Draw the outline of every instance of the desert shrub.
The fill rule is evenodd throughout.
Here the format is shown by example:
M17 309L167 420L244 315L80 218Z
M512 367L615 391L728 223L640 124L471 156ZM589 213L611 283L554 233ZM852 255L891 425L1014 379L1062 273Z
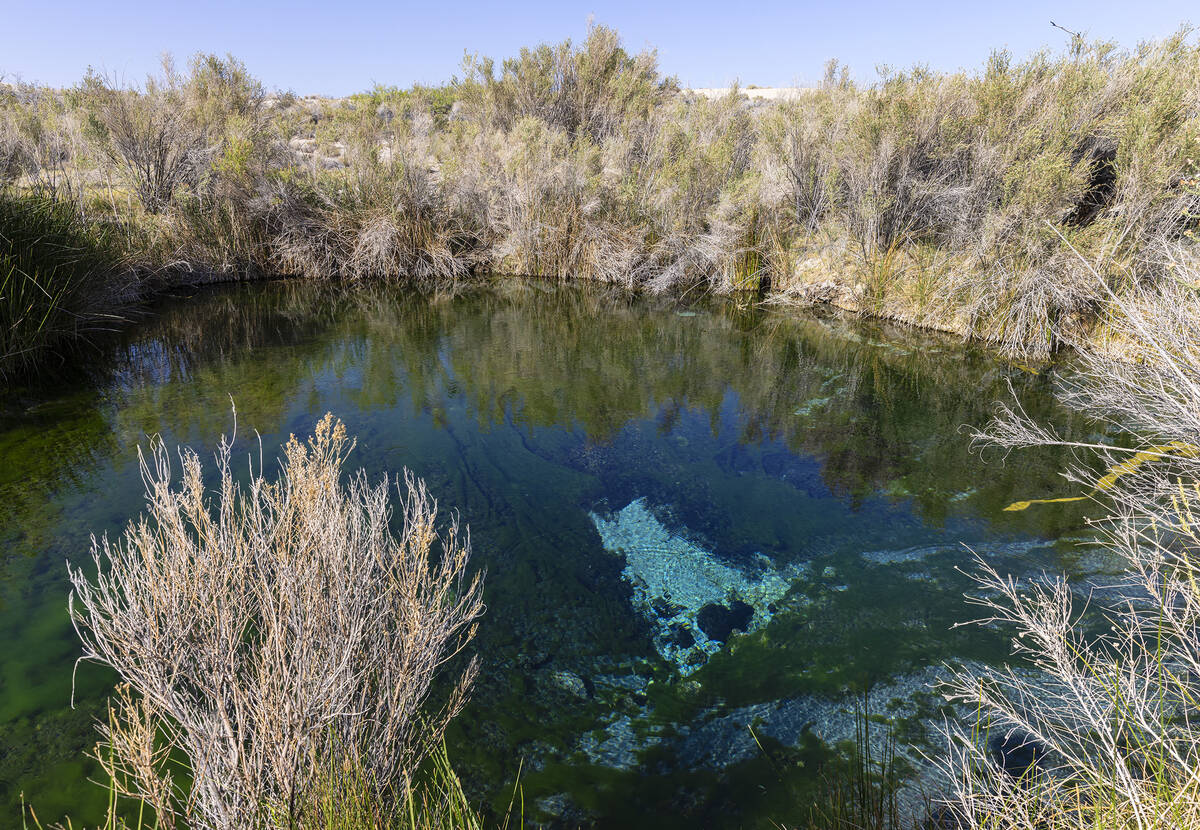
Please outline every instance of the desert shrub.
M403 121L423 112L431 116L439 129L447 125L453 109L460 96L457 86L453 82L437 86L427 86L416 84L410 89L378 84L369 91L350 96L350 100L357 111L373 118L385 133L396 119Z
M187 109L192 118L209 138L223 136L229 123L234 118L250 119L256 116L262 107L264 92L261 83L248 72L245 65L229 54L224 59L212 54L196 54L189 61L189 75L185 78L174 78L174 69L167 65L167 74L172 77L172 83L181 89Z
M113 667L128 686L118 694L98 752L118 794L140 800L154 810L160 826L203 828L290 827L321 812L320 793L354 793L368 801L383 827L406 805L418 766L439 743L446 723L460 710L475 671L474 660L458 671L450 695L439 709L427 707L434 676L468 642L482 608L479 579L467 577L469 541L455 521L439 530L436 504L419 481L407 473L400 483L398 532L390 530L389 481L371 485L361 473L342 483L342 465L351 445L340 422L326 415L307 442L294 438L286 445L280 478L272 483L257 471L244 486L235 482L228 441L217 451L217 489L206 489L198 455L181 451L182 478L176 483L168 452L160 443L142 463L149 515L130 523L120 540L94 543L92 575L72 566L71 616L84 643L84 657ZM176 753L187 760L189 775L180 776L170 760Z
M956 788L951 807L961 826L987 828L1200 827L1196 770L1200 765L1200 732L1195 717L1200 678L1200 599L1196 571L1200 543L1195 524L1200 491L1200 355L1197 351L1196 261L1176 262L1194 282L1171 287L1167 296L1112 296L1120 316L1117 324L1134 349L1155 363L1115 364L1094 354L1087 355L1083 379L1066 392L1075 404L1122 430L1132 430L1143 439L1127 450L1107 444L1068 441L1006 405L980 438L1009 450L1030 446L1064 446L1097 454L1108 471L1103 476L1082 464L1068 473L1083 492L1110 505L1110 517L1101 527L1103 543L1128 566L1124 577L1115 578L1115 598L1079 601L1065 579L1048 577L1029 583L982 566L979 602L989 620L1015 629L1014 649L1022 664L979 674L963 673L950 694L979 714L980 726L995 734L1014 735L1037 749L1037 763L1017 778L987 761L982 743L965 727L953 731L949 769Z
M1071 249L1086 253L1115 286L1134 263L1145 277L1144 255L1163 240L1179 236L1194 212L1191 194L1176 185L1194 154L1196 100L1192 91L1200 57L1190 33L1185 32L1126 54L1105 43L1079 43L1065 56L1038 54L1017 63L1005 52L994 53L980 73L886 72L879 83L865 90L820 88L765 120L766 172L774 165L787 169L798 221L836 238L853 240L869 288L889 260L931 244L947 252L955 267L943 277L940 295L953 298L946 313L957 314L967 330L1009 347L1045 353L1094 324L1105 301ZM885 292L869 297L871 308L925 322L921 310L904 308L918 269L905 267L911 274L887 279Z
M169 70L164 79L149 78L143 90L120 87L92 73L85 80L83 86L91 117L90 132L92 140L137 197L143 209L149 213L162 213L181 187L197 182L203 168L204 135L188 117Z
M678 102L660 115L636 169L644 184L637 194L640 210L650 217L657 244L658 272L650 278L649 285L656 290L707 281L728 287L734 283L737 262L748 249L753 249L757 224L753 168L754 124L736 90L716 100L698 99Z
M470 55L464 62L464 81L460 83L460 95L471 116L486 126L503 130L512 129L523 118L533 117L572 136L582 131L599 141L633 119L647 117L657 106L666 101L678 87L673 79L660 77L654 52L629 55L621 45L619 35L608 27L593 24L584 43L577 48L568 40L555 45L543 44L504 61L498 78L493 60Z
M273 235L270 242L277 265L287 270L325 278L334 275L354 279L386 277L420 280L456 278L467 273L481 262L479 230L464 209L440 183L431 145L432 118L420 112L395 132L386 146L376 145L369 133L351 141L348 151L353 163L348 171L314 172L293 182L280 181L270 201L268 224Z
M163 213L181 190L191 195L229 202L246 201L257 179L270 173L270 162L279 160L263 105L264 94L261 86L235 58L200 54L192 58L188 75L179 74L168 56L159 75L148 79L142 88L122 87L91 72L75 92L88 119L88 135L101 154L121 176L148 213Z
M599 174L599 153L595 145L585 137L573 141L566 131L539 119L527 116L517 122L499 152L500 180L494 194L493 212L500 236L496 252L499 269L516 273L562 277L595 276L597 229L603 222L592 184L593 177Z
M137 196L143 210L154 217L132 216L143 237L143 261L151 267L183 273L226 274L273 270L264 211L264 195L290 162L268 117L262 87L235 58L198 54L191 59L187 74L180 74L168 56L158 77L149 79L143 89L119 88L92 74L76 93L89 119L91 141Z
M839 110L848 104L847 96L825 87L818 93L782 103L764 116L758 124L761 144L759 165L766 171L779 171L775 177L783 186L792 211L795 231L802 234L815 234L834 206L834 195L838 187L837 170L833 150L840 142L845 120Z
M10 184L22 178L30 191L47 198L81 201L80 167L85 160L84 145L80 121L65 96L57 91L29 84L16 84L0 88L0 184Z
M167 76L178 91L187 120L203 136L209 163L205 169L204 194L213 200L244 201L256 180L270 174L272 166L283 161L275 146L279 137L272 128L263 105L265 97L261 83L249 73L244 65L232 56L222 58L209 54L197 54L190 59L188 75L179 78L168 65Z

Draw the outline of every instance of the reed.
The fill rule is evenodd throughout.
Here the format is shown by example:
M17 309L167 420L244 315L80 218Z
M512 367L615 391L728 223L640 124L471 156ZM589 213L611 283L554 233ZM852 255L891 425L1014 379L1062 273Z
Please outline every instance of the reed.
M0 379L12 378L37 369L50 370L67 355L86 345L91 337L119 321L112 313L125 281L119 273L120 260L112 233L99 225L82 220L72 205L47 196L19 195L0 191Z

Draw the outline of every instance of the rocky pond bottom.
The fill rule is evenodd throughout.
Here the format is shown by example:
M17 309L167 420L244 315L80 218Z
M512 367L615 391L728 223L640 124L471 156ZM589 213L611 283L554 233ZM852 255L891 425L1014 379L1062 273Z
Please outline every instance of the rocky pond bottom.
M713 552L669 529L649 510L644 499L637 499L608 519L590 514L606 550L625 561L622 577L633 589L632 604L653 627L655 648L664 659L674 664L681 676L689 676L725 645L735 632L750 633L763 629L777 610L777 604L809 569L806 561L778 569L769 557L757 552L750 568L727 564Z
M243 449L268 456L331 410L359 440L350 462L374 477L410 468L471 528L476 564L486 570L486 613L475 647L483 666L471 703L447 735L451 758L477 804L502 817L519 786L528 824L549 827L768 827L802 823L850 761L864 715L874 751L890 735L908 782L905 806L914 810L941 786L927 758L939 751L935 725L947 714L936 687L952 665L983 666L1007 659L1005 632L965 626L974 557L1026 580L1067 572L1089 596L1108 590L1118 570L1087 540L1085 502L1003 510L1014 501L1074 494L1058 473L1068 460L1047 451L999 460L972 452L961 426L983 424L1011 386L1026 411L1070 437L1109 440L1055 397L1062 369L1019 367L952 340L846 319L717 303L638 299L602 291L513 282L451 295L274 284L218 288L166 301L70 382L7 396L0 409L0 826L17 817L21 792L45 823L70 815L75 825L97 822L105 803L97 766L85 757L114 678L94 667L80 667L70 708L72 669L78 649L66 615L65 562L83 562L91 533L115 532L142 509L135 448L152 433L207 453L232 426L231 394Z

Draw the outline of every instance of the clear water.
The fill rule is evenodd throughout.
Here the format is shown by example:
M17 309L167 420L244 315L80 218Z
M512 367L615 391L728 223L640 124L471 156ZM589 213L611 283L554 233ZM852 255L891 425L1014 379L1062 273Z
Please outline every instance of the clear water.
M96 765L85 757L114 677L93 665L72 671L78 648L66 614L65 562L86 560L90 533L116 532L142 508L135 448L151 434L208 451L231 426L231 395L244 448L257 429L267 454L332 410L359 440L351 462L376 476L411 467L471 528L476 564L487 569L487 612L475 647L484 662L472 703L448 735L452 758L475 799L498 814L508 805L519 768L527 820L571 826L770 826L800 820L837 766L839 742L852 737L854 704L869 687L871 711L894 717L903 747L931 745L926 725L940 700L925 687L946 660L1001 660L1005 644L997 633L950 626L969 617L966 545L1009 570L1086 572L1097 566L1077 545L1086 509L1072 504L1003 512L1013 500L1073 493L1057 473L1068 460L1054 452L1027 452L1006 462L972 452L961 425L982 425L1011 382L1028 412L1077 437L1093 428L1054 402L1055 374L1031 372L951 339L806 313L636 299L617 293L525 282L449 295L376 290L349 293L313 286L281 283L213 289L165 301L65 389L15 392L0 404L0 817L0 826L16 822L20 792L44 820L96 821L104 804ZM721 632L734 614L746 632Z

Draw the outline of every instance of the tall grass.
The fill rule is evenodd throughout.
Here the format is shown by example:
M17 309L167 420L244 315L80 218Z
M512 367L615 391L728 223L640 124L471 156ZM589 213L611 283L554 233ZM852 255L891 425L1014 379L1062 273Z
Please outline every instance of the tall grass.
M17 195L0 190L0 379L8 379L35 369L47 369L64 356L63 349L78 349L90 335L116 322L109 312L129 279L118 272L119 259L113 234L97 224L84 221L72 205L47 196Z
M825 790L811 806L807 829L814 830L909 830L916 824L916 817L903 815L898 798L903 781L895 751L895 737L890 728L873 723L868 694L864 694L856 709L855 745L850 767L837 778L827 778ZM882 738L872 733L881 729L887 729Z
M392 811L382 810L374 791L359 770L348 775L342 770L334 771L318 782L296 827L306 830L483 830L484 821L464 792L443 745L438 745L429 755L419 782L409 790L403 805Z

